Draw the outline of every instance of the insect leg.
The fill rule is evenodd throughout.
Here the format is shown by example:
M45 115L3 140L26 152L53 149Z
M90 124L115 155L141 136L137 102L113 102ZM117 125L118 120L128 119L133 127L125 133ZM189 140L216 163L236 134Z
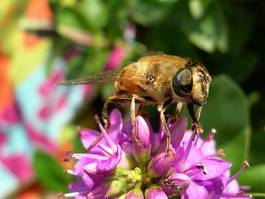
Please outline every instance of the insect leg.
M187 107L188 105L188 110L192 119L192 130L196 132L196 133L200 133L204 131L203 130L199 123L199 120L198 122L200 115L200 113L202 109L202 107L199 107L195 115L193 104L188 104Z
M137 95L133 94L131 100L130 110L131 118L132 130L131 128L132 133L132 137L135 142L138 146L142 146L142 145L141 141L137 138L136 131L136 106L135 102L136 98L139 99Z
M116 96L112 96L110 97L105 101L102 112L102 118L104 125L105 128L109 127L108 111L108 107L110 103L117 102L129 102L130 100L129 96L128 98L124 97Z
M134 95L126 97L122 96L113 96L108 98L105 103L103 107L102 114L102 119L106 129L109 125L108 114L108 107L110 103L117 102L121 103L130 102L130 110L132 126L132 137L137 145L142 146L142 144L140 140L139 141L136 135L136 128L135 130L136 122L136 110L138 113L139 106L141 106L141 103L145 103L148 101L143 98L137 95L133 94ZM138 106L136 106L136 101Z
M131 132L132 130L132 136L133 138L136 142L137 144L137 139L135 125L136 127L135 121L136 123L135 108L135 95L133 94L131 99L130 110L131 120L132 128Z
M168 152L170 151L171 137L170 132L168 128L164 113L166 109L165 108L164 104L162 105L158 105L158 110L160 113L160 118L163 128L165 132L166 140L166 151Z
M195 116L197 119L198 122L201 114L202 108L202 106L199 106L195 114Z
M114 100L112 99L116 96L111 96L113 97L110 97L105 101L102 112L102 118L104 125L105 128L109 127L108 111L108 108L109 104Z
M176 112L175 110L177 117L179 115L183 107L183 103L181 102L177 102L176 107Z
M131 129L132 133L132 137L134 141L138 146L142 146L143 145L139 139L137 138L136 131L136 111L138 114L139 109L140 109L142 104L145 103L149 102L148 101L142 97L139 96L135 94L132 94L131 100L130 111L131 117L132 131ZM136 102L137 104L139 106L136 106Z

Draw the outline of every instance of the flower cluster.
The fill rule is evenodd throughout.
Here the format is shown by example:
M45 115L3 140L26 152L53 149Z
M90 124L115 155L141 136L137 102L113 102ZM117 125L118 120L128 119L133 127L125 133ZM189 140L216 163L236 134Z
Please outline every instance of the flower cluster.
M177 121L168 124L171 133L172 139L170 151L166 153L166 140L162 129L158 132L153 132L148 120L139 115L136 119L136 131L137 137L141 142L141 146L137 145L131 137L131 122L123 123L121 115L118 110L113 110L110 116L110 127L105 130L97 118L97 121L101 132L90 130L80 130L80 134L82 143L87 150L87 153L73 153L70 157L77 160L73 170L68 170L68 173L76 176L75 181L69 187L69 193L63 194L67 197L74 197L78 199L89 198L101 198L150 199L179 198L188 199L249 198L252 197L242 192L235 178L249 165L244 161L242 168L232 176L230 176L230 169L232 164L222 158L222 151L216 151L214 136L214 130L208 133L205 139L200 138L200 136L190 131L186 130L187 122L186 118L181 118Z

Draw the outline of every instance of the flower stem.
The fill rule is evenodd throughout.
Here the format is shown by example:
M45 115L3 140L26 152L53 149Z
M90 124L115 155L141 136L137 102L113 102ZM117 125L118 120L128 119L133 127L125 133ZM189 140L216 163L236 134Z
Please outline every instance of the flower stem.
M254 197L265 198L265 193L247 193L250 195Z

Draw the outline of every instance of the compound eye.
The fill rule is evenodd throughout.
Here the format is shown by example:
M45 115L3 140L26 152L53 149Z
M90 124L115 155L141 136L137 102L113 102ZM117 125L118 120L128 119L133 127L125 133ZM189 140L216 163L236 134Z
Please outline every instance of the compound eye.
M172 85L174 91L176 95L180 96L184 96L190 94L192 90L192 86L193 82L192 78L192 74L190 70L186 68L182 68L184 69L180 69L173 78Z

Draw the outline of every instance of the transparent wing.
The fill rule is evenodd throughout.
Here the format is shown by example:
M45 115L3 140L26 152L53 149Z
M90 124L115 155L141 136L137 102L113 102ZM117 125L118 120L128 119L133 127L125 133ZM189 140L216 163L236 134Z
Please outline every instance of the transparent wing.
M77 85L90 84L105 83L109 83L115 81L118 77L119 71L110 71L108 72L101 73L99 74L89 75L86 77L70 80L66 80L59 82L58 81L58 85Z
M132 74L134 75L120 75L120 71L108 71L110 72L105 72L98 74L93 75L89 75L85 77L71 80L65 80L57 83L57 85L64 85L68 86L73 85L95 84L102 83L110 83L120 79L127 80L134 82L145 82L145 78L146 78L144 74L140 75Z

